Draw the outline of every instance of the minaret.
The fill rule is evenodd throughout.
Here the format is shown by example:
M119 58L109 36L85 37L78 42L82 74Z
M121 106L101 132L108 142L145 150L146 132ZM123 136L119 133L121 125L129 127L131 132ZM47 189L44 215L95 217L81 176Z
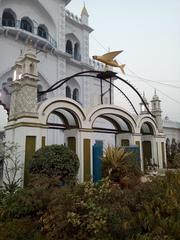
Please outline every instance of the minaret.
M162 113L160 104L161 102L161 101L157 95L156 90L156 88L154 94L154 95L151 101L151 110L153 115L155 116L159 131L162 132L163 132L163 123L161 113Z
M81 61L87 64L89 64L89 35L93 30L89 25L89 15L85 5L85 2L82 10L81 13L81 17L82 33L81 50Z
M85 5L85 1L84 4L83 8L81 12L81 18L82 24L87 25L88 27L89 21L89 15Z
M14 73L14 77L12 85L11 97L10 112L9 120L15 120L19 118L28 116L29 117L35 117L36 115L37 101L37 90L38 74L37 65L39 61L37 58L33 48L29 45L28 49L25 54L24 56L20 56L16 62L14 68L13 67Z
M140 114L148 114L148 112L143 102L141 102L140 105ZM145 96L145 94L143 91L143 99L147 107L149 108L149 104Z

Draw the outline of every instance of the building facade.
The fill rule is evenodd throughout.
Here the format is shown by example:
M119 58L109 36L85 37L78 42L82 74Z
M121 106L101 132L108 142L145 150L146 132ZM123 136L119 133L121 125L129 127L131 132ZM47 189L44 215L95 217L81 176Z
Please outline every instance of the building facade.
M70 0L31 0L0 0L0 89L1 93L0 98L1 102L8 111L9 119L6 129L6 141L13 141L18 143L22 154L21 161L25 169L30 158L35 150L46 144L66 144L78 154L80 161L79 180L84 181L94 174L93 144L100 143L105 147L109 144L116 146L128 146L136 145L139 149L140 166L143 170L146 164L155 164L160 168L166 167L165 141L161 115L160 101L155 93L151 103L152 116L147 112L142 102L140 114L135 115L127 111L121 106L114 106L114 92L109 83L109 79L102 82L94 76L87 76L86 71L104 71L103 65L89 58L89 35L93 30L88 24L89 17L87 9L83 7L80 18L71 13L66 9ZM67 76L72 76L56 90L47 92L41 95L36 94L49 88ZM84 73L80 76L74 75L79 72ZM101 82L102 84L103 102L101 92ZM20 174L24 177L24 171Z

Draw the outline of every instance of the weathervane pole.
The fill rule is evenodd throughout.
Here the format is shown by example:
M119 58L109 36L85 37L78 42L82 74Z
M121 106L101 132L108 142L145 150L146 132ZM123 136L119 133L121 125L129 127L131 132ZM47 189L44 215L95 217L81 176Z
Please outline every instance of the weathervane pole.
M103 95L102 82L102 77L100 80L101 92L101 104L103 104Z
M110 76L110 104L112 104L112 78Z

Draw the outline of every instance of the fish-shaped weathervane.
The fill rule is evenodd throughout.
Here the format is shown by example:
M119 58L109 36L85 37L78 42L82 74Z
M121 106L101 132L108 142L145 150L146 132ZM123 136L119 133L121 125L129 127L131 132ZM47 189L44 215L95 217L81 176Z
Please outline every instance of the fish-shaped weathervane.
M114 58L118 55L124 51L122 49L121 51L117 51L109 52L101 56L93 56L93 60L94 59L103 63L107 65L108 66L119 67L124 75L125 73L124 69L125 65L126 64L122 64L120 65Z

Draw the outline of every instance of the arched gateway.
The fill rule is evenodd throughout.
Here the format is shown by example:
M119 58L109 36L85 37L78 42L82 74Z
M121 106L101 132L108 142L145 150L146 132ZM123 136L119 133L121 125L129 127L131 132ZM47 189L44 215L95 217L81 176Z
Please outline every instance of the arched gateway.
M139 147L141 168L144 169L145 165L145 160L150 164L156 163L159 168L163 168L166 164L164 143L165 139L158 122L159 116L153 116L147 112L146 114L136 116L117 106L111 104L111 98L108 104L103 104L103 94L101 94L101 103L91 108L86 108L80 103L68 97L63 97L57 96L46 100L42 102L37 102L38 76L37 65L38 61L35 55L30 48L21 61L17 61L14 68L15 76L12 86L11 100L9 117L9 121L6 130L6 141L17 142L20 147L21 153L21 160L24 165L24 169L27 169L33 153L38 149L45 145L56 144L67 144L72 150L76 152L80 160L80 166L79 177L80 181L88 180L93 174L93 158L92 149L95 143L100 143L105 147L109 144L116 146L128 146L135 145ZM61 86L72 78L81 76L82 72L62 80L50 87L47 91L39 92L39 94L47 93ZM99 80L107 80L103 72L97 72ZM33 66L33 73L30 66ZM97 77L94 74L90 77ZM24 176L24 170L21 174ZM106 76L111 78L113 76ZM111 80L108 82L111 84Z

